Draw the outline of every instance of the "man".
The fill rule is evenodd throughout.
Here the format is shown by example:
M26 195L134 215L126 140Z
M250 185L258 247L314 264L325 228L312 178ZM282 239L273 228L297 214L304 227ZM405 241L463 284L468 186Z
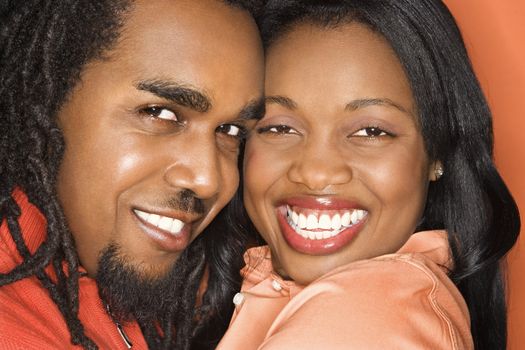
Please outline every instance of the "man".
M232 281L238 280L237 257L230 254L240 242L227 231L211 230L197 238L232 197L238 186L237 159L242 138L262 112L263 57L257 29L246 5L224 0L103 0L89 1L27 0L4 3L0 27L0 215L0 349L97 349L190 348L192 337L204 344L197 331L212 328L217 319L227 320L230 301L221 300L232 291ZM198 291L206 267L209 271L208 290L204 297Z

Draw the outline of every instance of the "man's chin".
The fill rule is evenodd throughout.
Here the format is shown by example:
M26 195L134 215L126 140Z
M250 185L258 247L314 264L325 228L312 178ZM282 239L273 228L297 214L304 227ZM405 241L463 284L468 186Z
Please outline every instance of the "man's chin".
M100 296L103 301L109 308L113 317L121 322L135 320L144 322L160 319L170 311L176 304L183 286L182 282L184 275L176 272L177 260L168 266L160 267L142 265L136 266L129 257L121 254L117 245L111 244L102 251L98 262L97 283Z

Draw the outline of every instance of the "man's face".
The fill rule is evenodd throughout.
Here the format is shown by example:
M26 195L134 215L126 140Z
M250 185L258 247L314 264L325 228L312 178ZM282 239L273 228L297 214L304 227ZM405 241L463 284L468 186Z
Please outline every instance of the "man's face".
M60 112L58 120L66 141L65 155L59 171L58 194L74 238L81 262L91 276L96 275L100 253L109 245L116 246L123 260L141 275L154 278L165 274L181 253L203 230L232 197L238 185L237 158L240 138L245 128L249 128L262 95L263 75L262 51L256 27L247 13L214 0L199 1L187 0L144 0L135 2L129 14L124 16L125 22L119 42L106 54L107 58L90 64L83 69L81 80Z

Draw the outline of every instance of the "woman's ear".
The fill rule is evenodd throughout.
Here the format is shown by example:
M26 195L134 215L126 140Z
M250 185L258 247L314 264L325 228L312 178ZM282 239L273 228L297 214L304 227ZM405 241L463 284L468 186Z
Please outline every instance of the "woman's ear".
M444 169L441 161L437 160L438 161L435 161L430 164L429 173L429 181L438 181L444 174Z

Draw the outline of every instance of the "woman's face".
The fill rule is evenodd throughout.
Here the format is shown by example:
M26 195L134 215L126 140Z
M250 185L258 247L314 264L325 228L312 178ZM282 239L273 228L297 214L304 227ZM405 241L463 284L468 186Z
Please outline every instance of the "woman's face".
M424 208L429 180L433 180L434 166L428 159L419 127L416 108L408 80L396 55L384 39L362 25L353 23L329 30L306 24L298 26L271 46L267 54L266 80L267 112L248 141L245 156L245 206L256 227L270 246L277 272L302 284L308 283L334 268L353 261L395 252L403 245L414 231Z

